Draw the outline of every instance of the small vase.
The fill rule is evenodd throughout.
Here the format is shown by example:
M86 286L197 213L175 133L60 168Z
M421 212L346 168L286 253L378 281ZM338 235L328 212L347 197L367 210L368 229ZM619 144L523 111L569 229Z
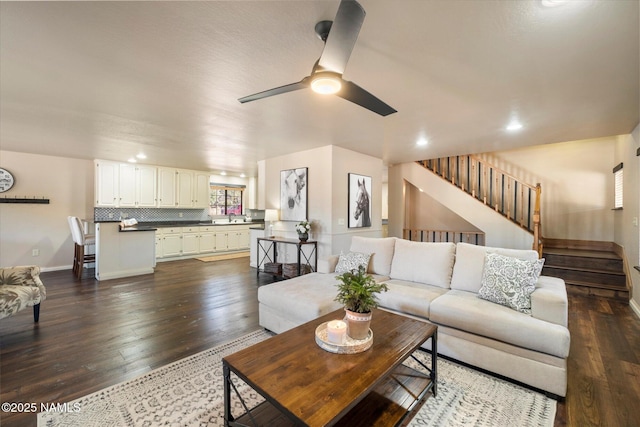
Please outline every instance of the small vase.
M349 310L345 309L346 314L345 319L347 323L347 333L352 339L361 340L366 339L369 333L370 325L372 316L372 312L366 313L361 313L353 312Z
M308 239L309 238L308 233L298 233L299 240L303 242L306 242Z

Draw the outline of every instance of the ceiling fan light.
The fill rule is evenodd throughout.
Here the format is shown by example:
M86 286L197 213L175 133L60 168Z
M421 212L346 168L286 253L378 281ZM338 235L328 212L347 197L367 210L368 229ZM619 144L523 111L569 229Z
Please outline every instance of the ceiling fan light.
M318 73L313 79L311 83L311 87L314 92L321 94L334 94L340 91L342 85L339 76L333 73Z

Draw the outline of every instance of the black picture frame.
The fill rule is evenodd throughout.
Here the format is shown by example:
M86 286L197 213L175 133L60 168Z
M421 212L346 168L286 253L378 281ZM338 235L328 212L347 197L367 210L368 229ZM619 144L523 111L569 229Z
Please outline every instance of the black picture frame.
M308 168L304 167L294 169L282 170L280 178L280 220L285 221L303 221L308 219Z
M372 199L371 201L372 187L372 178L368 176L352 173L348 173L348 228L358 228L371 227Z

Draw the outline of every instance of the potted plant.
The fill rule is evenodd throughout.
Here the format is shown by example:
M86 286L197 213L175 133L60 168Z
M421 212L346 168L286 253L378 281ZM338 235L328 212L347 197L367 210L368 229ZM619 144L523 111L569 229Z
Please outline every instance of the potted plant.
M309 222L305 220L296 225L296 231L298 235L300 241L306 242L308 240L309 236L308 234L310 230L311 226Z
M339 281L338 288L338 293L335 300L344 305L346 313L346 319L348 327L348 335L354 339L365 339L368 335L372 314L372 309L378 306L378 300L376 294L388 290L387 284L381 283L377 283L371 275L366 274L365 266L360 265L357 271L355 269L344 273L336 277Z

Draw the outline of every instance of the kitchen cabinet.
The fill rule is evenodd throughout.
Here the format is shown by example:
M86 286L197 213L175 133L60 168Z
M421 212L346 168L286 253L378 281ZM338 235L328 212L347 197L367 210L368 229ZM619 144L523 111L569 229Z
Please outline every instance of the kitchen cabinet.
M195 255L199 253L199 237L198 233L183 233L182 238L182 256L191 255Z
M136 207L155 207L157 204L157 169L155 166L143 165L138 165L135 167L136 171L135 175L136 201Z
M176 170L172 168L165 168L159 167L158 171L157 188L158 196L157 207L176 207Z
M95 161L95 190L96 202L95 206L100 207L116 207L119 196L119 182L118 178L119 174L119 163L107 161Z
M194 199L193 207L198 208L207 208L210 203L210 175L207 173L199 172L195 172L194 177L194 183L193 187Z
M118 175L116 179L118 183L118 197L116 205L118 207L136 207L136 167L132 164L120 164L118 170Z
M157 168L152 166L142 165L120 164L118 181L119 181L118 189L119 189L118 207L156 207L156 182Z
M199 245L200 253L210 253L215 251L216 247L216 237L214 231L203 230L200 235Z
M162 241L162 258L178 257L182 255L182 230L178 227L173 228L167 228L161 229Z
M194 201L193 195L194 187L193 183L194 179L194 175L192 171L184 170L176 170L176 206L180 208L190 208L194 206L193 199Z
M215 248L216 252L227 251L228 249L228 233L225 229L225 231L219 231L215 232Z

